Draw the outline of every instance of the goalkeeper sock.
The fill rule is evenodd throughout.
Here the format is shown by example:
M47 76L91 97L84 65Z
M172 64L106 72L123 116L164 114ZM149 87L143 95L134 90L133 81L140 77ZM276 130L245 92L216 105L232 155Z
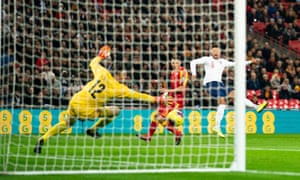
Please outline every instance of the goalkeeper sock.
M92 125L93 126L88 129L92 130L97 131L97 129L103 127L107 125L113 121L113 118L109 118L105 117L106 118L100 118Z
M216 115L216 126L215 126L217 129L220 128L221 122L222 118L223 120L224 113L226 106L227 105L221 104L219 106L218 104Z
M54 136L63 131L67 128L66 123L65 121L62 121L58 123L53 127L48 130L39 140L43 139L45 143L49 138L49 137Z
M166 125L167 130L171 132L177 136L181 136L181 131L179 131L179 130L175 128L174 123L170 121L168 121L167 126Z
M250 107L256 109L257 107L258 106L251 101L252 100L246 99L245 98L245 103L247 107Z
M156 130L158 124L156 123L158 122L152 121L151 122L148 134L148 136L151 138Z

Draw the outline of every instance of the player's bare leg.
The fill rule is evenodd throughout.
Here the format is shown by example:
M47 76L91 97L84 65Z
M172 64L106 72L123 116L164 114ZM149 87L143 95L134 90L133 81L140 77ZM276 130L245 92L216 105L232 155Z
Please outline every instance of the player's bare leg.
M145 142L150 142L152 137L156 130L158 125L158 122L154 121L151 121L149 131L148 129L148 134L144 135L137 134L137 137L141 139L142 140L147 141Z
M120 110L118 107L114 106L109 106L111 107L105 107L97 109L97 111L96 112L98 117L100 117L88 130L87 128L86 134L93 137L97 138L101 137L101 135L98 131L98 129L103 127L107 125L112 122L116 115L117 116L119 114Z
M256 110L258 113L262 111L267 107L268 103L267 101L263 102L263 103L258 105L253 103L252 101L246 98L245 101L245 105L248 107L256 109ZM232 91L229 96L230 97L234 98L234 91Z
M42 150L42 147L47 140L52 136L54 136L58 134L74 124L76 120L76 118L74 117L71 118L67 116L67 119L58 123L47 131L44 135L40 137L34 149L34 153L36 153L40 154Z
M175 136L175 144L178 145L181 143L182 133L182 132L175 127L175 123L174 122L169 120L167 123L166 128L168 131L172 132Z
M220 126L221 124L221 120L223 119L224 113L226 106L226 101L224 97L220 97L218 100L218 104L219 104L217 108L216 117L216 126L212 128L213 132L214 132L220 137L224 138L225 137L222 131ZM231 95L228 96L231 97Z
M157 128L158 124L158 120L159 118L157 113L157 111L155 115L151 117L151 121L149 129L147 134L146 135L142 135L138 134L136 136L142 140L147 141L145 142L150 142L152 137L154 134Z

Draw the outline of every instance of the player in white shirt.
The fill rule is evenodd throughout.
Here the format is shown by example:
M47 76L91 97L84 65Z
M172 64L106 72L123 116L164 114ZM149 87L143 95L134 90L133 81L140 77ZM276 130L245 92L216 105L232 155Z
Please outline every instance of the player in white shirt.
M191 61L190 66L192 75L192 79L196 78L196 64L204 64L205 74L203 84L210 95L210 96L214 97L218 99L218 103L216 117L216 124L214 128L213 126L213 131L221 137L225 137L221 130L220 125L223 118L226 105L226 97L234 98L234 90L229 88L225 87L222 81L222 74L225 67L231 67L235 65L235 63L224 59L219 56L221 56L221 52L219 48L215 47L211 49L211 56L205 56L201 58L197 59ZM259 105L254 104L253 102L248 99L245 99L245 103L247 107L256 108L256 112L261 112L267 105L269 103L265 102ZM256 62L255 58L250 61L246 61L245 64L255 63Z

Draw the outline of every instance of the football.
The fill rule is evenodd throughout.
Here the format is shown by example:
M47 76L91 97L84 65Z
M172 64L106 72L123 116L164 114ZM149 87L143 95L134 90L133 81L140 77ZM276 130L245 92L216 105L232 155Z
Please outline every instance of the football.
M184 120L183 113L180 111L176 109L168 113L167 118L169 120L173 121L175 124L175 126L179 126L183 125Z

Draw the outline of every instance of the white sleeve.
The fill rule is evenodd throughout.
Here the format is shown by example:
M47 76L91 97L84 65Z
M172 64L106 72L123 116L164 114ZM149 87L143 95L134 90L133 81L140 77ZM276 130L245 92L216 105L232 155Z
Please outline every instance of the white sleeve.
M244 64L248 65L252 63L252 61L246 61L246 63Z
M227 67L231 67L235 65L235 62L229 61L224 59L224 61ZM246 66L252 63L251 61L245 61L245 64Z
M235 65L235 62L230 61L223 59L223 62L225 62L225 66L227 67L231 67Z
M199 64L204 64L206 62L205 57L200 58L196 59L195 59L190 62L190 69L193 76L197 75L196 74L196 65Z

